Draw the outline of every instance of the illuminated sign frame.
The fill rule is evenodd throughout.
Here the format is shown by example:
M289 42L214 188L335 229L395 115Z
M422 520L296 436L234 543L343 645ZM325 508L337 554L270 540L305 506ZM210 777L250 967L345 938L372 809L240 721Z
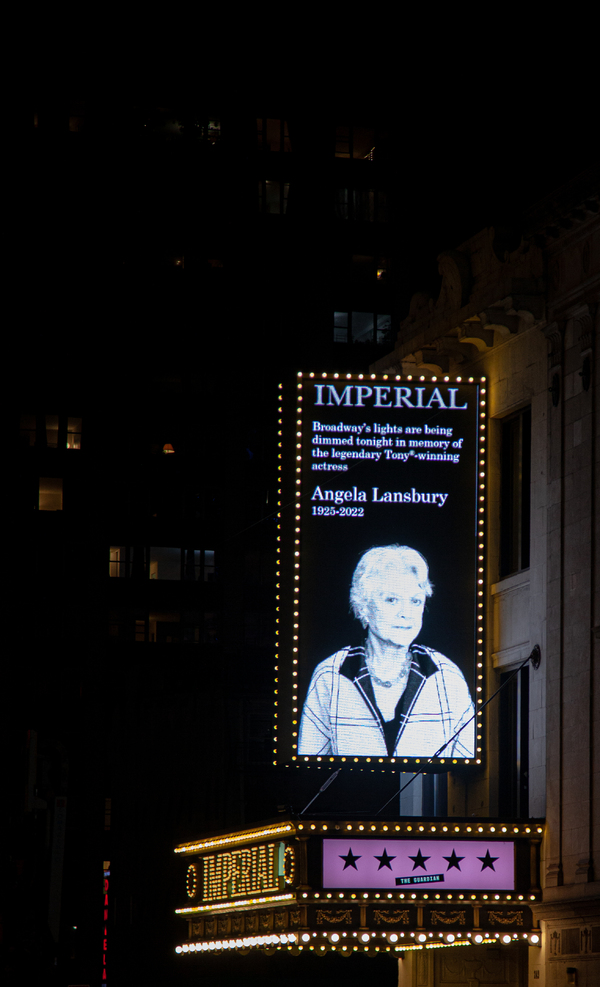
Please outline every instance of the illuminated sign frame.
M275 670L275 763L312 764L412 771L428 766L436 770L483 763L483 740L487 435L487 379L299 372L295 388L280 385L279 432L277 655ZM358 561L373 548L395 551L391 546L408 546L426 560L435 595L426 603L422 635L412 639L412 664L405 696L396 708L397 736L384 739L383 716L377 709L376 685L390 687L368 668L370 625L361 617L366 633L349 612L349 589ZM432 715L430 698L445 691L449 680L460 685L460 708L441 705ZM464 726L471 699L477 718L458 736L467 740L448 743L456 725Z

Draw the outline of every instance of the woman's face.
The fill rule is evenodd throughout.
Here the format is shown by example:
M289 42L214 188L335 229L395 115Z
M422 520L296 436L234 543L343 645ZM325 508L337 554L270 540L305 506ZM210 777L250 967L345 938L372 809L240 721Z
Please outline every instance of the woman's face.
M367 615L369 634L384 644L388 644L408 649L421 630L426 595L419 585L415 575L407 570L391 570L382 575L373 587L375 591L367 609Z

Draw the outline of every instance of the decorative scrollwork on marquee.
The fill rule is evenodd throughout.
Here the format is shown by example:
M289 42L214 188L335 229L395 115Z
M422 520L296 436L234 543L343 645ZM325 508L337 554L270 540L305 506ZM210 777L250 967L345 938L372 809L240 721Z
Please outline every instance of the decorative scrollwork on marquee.
M497 924L504 925L511 925L515 924L521 926L523 925L523 911L510 911L504 912L488 910L488 919L491 925Z
M432 910L430 914L431 924L435 925L439 923L448 924L454 924L465 925L466 918L465 917L466 914L464 910L456 910L451 912L447 911Z
M339 923L352 924L352 911L351 909L336 911L323 910L318 909L316 913L316 920L318 925L325 923Z
M386 923L391 924L409 924L409 909L390 911L383 911L376 908L373 912L373 919L376 924Z

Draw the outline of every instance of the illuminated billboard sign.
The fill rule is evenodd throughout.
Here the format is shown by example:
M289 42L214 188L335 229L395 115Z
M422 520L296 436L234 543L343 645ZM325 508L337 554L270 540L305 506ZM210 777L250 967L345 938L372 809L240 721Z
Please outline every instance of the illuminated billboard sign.
M477 763L481 758L481 729L475 713L483 698L483 636L486 437L486 379L419 379L380 375L298 374L294 397L281 390L281 559L277 696L278 758L283 761L422 765L424 759L439 765Z
M438 885L444 890L515 890L515 846L513 842L494 841L485 843L473 840L389 840L373 839L353 840L336 838L323 840L323 888L373 888L389 890L415 889L424 885Z

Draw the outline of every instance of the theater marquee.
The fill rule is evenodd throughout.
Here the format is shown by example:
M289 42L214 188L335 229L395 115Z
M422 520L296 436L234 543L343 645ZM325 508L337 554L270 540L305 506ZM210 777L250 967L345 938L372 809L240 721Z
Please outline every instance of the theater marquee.
M486 475L486 379L420 379L387 375L298 374L294 395L282 387L280 426L280 507L279 630L276 692L277 760L411 768L426 761L439 767L482 762L482 721L474 716L483 703L483 656Z
M442 946L507 945L517 941L539 946L540 934L530 908L539 900L539 853L543 830L542 822L514 823L479 823L457 819L386 822L378 820L302 820L280 816L276 821L247 829L199 839L176 846L179 891L176 912L182 921L177 953L181 955L236 951L281 950L297 955L303 951L338 951L343 955L361 951L371 955Z

